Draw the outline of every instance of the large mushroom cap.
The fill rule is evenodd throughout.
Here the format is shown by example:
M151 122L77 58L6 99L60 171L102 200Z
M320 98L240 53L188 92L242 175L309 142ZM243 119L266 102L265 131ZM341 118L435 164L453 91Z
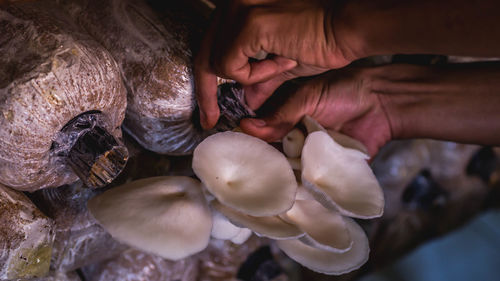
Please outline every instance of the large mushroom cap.
M302 236L305 234L298 227L285 221L278 216L259 217L255 217L241 213L214 200L211 204L213 208L221 213L229 219L233 224L243 227L248 228L255 232L257 235L279 240L282 239L288 239L297 238Z
M144 251L155 254L167 259L176 260L181 259L205 249L209 241L212 225L212 215L201 189L200 183L192 178L180 177L157 177L137 180L109 190L89 200L88 206L92 214L103 227L116 239Z
M212 194L221 202L241 212L254 216L271 216L284 212L292 207L297 187L296 180L292 169L285 156L276 149L262 140L245 134L234 132L224 132L210 136L197 146L194 152L192 166L194 171Z
M313 194L315 198L327 208L339 210L342 214L353 217L360 218L372 218L382 216L384 205L384 198L382 190L370 167L366 161L367 157L364 153L353 149L345 148L335 142L326 132L321 131L317 131L308 135L304 147L302 154L302 184Z
M369 244L366 235L359 225L351 219L346 218L346 224L353 240L353 245L349 251L342 253L337 253L312 247L305 244L298 240L283 240L277 241L278 247L282 250L291 258L306 267L314 271L331 275L340 275L357 269L367 261L369 254Z

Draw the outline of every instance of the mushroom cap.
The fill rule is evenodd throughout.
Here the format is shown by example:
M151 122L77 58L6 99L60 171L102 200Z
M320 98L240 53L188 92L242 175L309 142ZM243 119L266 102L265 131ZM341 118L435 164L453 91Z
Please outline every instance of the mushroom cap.
M332 130L327 130L328 135L336 142L342 146L346 148L354 149L364 153L364 154L369 155L368 150L364 144L357 140L348 136Z
M262 236L277 240L298 238L304 235L304 232L302 231L296 226L285 221L278 216L256 217L239 212L216 201L212 201L211 204L213 208L227 217L233 224L250 229L255 232L258 236Z
M353 242L343 217L336 211L331 210L324 208L321 204L314 200L296 200L293 207L282 216L284 220L294 224L306 233L303 242L310 243L319 248L330 251L339 253L348 251L351 247Z
M212 225L212 215L201 189L201 183L189 177L176 176L178 177L156 177L137 180L109 190L89 200L88 207L91 213L104 228L116 239L141 250L158 255L166 259L177 260L184 258L205 249L209 242Z
M365 233L358 224L349 218L345 218L347 227L354 243L349 251L342 253L337 253L316 248L305 244L299 240L295 239L291 240L283 240L277 241L278 247L287 255L304 266L314 271L325 274L334 275L340 275L357 269L363 265L368 260L369 252L369 243Z
M284 154L288 157L292 158L296 158L300 157L304 143L305 139L305 137L301 130L297 129L299 128L295 128L289 132L284 138L283 136L282 142Z
M330 137L336 142L342 146L348 148L355 149L364 153L368 156L368 150L364 144L357 140L353 138L338 132L331 130L326 129L314 119L306 114L302 120L302 122L306 128L308 134L317 131L322 131L327 132Z
M226 217L216 210L212 210L213 217L213 224L211 234L213 238L224 240L229 240L237 236L241 232L242 228L236 226L229 221Z
M353 217L366 219L378 217L382 215L384 207L384 197L383 192L371 169L366 161L367 157L364 153L353 149L345 148L338 144L325 132L321 131L310 133L306 139L302 155L302 183L313 195L317 200L327 208L338 210L341 214Z
M297 187L296 180L292 169L285 156L275 148L260 139L239 132L223 132L210 136L198 145L194 152L192 167L195 173L201 180L209 191L221 202L241 212L254 216L271 216L284 212L292 207Z
M308 115L305 115L302 120L302 124L304 125L306 129L308 134L310 134L317 131L322 131L326 132L326 129L321 125L314 119Z

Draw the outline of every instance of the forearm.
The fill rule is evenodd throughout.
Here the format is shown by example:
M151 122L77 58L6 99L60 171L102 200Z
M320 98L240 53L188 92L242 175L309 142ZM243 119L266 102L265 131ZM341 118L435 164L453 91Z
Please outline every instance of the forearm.
M405 65L392 65L374 68L371 72L371 86L372 92L378 95L390 122L393 138L432 138L459 142L489 145L500 145L500 63L481 65L476 64L456 65L451 65L440 67L429 67Z
M373 55L400 53L404 54L419 53L478 56L500 56L500 22L498 14L500 7L500 1L494 0L473 1L463 0L347 0L339 9L338 14L334 19L336 36L346 48L349 56L355 58Z

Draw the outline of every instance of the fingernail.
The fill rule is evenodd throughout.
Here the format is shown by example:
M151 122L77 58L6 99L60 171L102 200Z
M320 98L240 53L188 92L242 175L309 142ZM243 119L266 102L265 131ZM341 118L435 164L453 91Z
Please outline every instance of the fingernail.
M260 119L250 119L253 125L255 125L257 127L262 127L266 126L266 122L264 120Z

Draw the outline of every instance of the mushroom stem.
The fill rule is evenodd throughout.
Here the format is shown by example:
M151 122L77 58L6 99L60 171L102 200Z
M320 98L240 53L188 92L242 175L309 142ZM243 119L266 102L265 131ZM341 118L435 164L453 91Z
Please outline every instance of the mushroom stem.
M125 166L128 159L128 151L126 147L110 133L106 130L106 117L97 111L90 111L77 116L65 125L60 132L53 143L52 150L57 156L61 156L67 164L86 186L93 188L97 188L102 187L112 182L121 172Z

